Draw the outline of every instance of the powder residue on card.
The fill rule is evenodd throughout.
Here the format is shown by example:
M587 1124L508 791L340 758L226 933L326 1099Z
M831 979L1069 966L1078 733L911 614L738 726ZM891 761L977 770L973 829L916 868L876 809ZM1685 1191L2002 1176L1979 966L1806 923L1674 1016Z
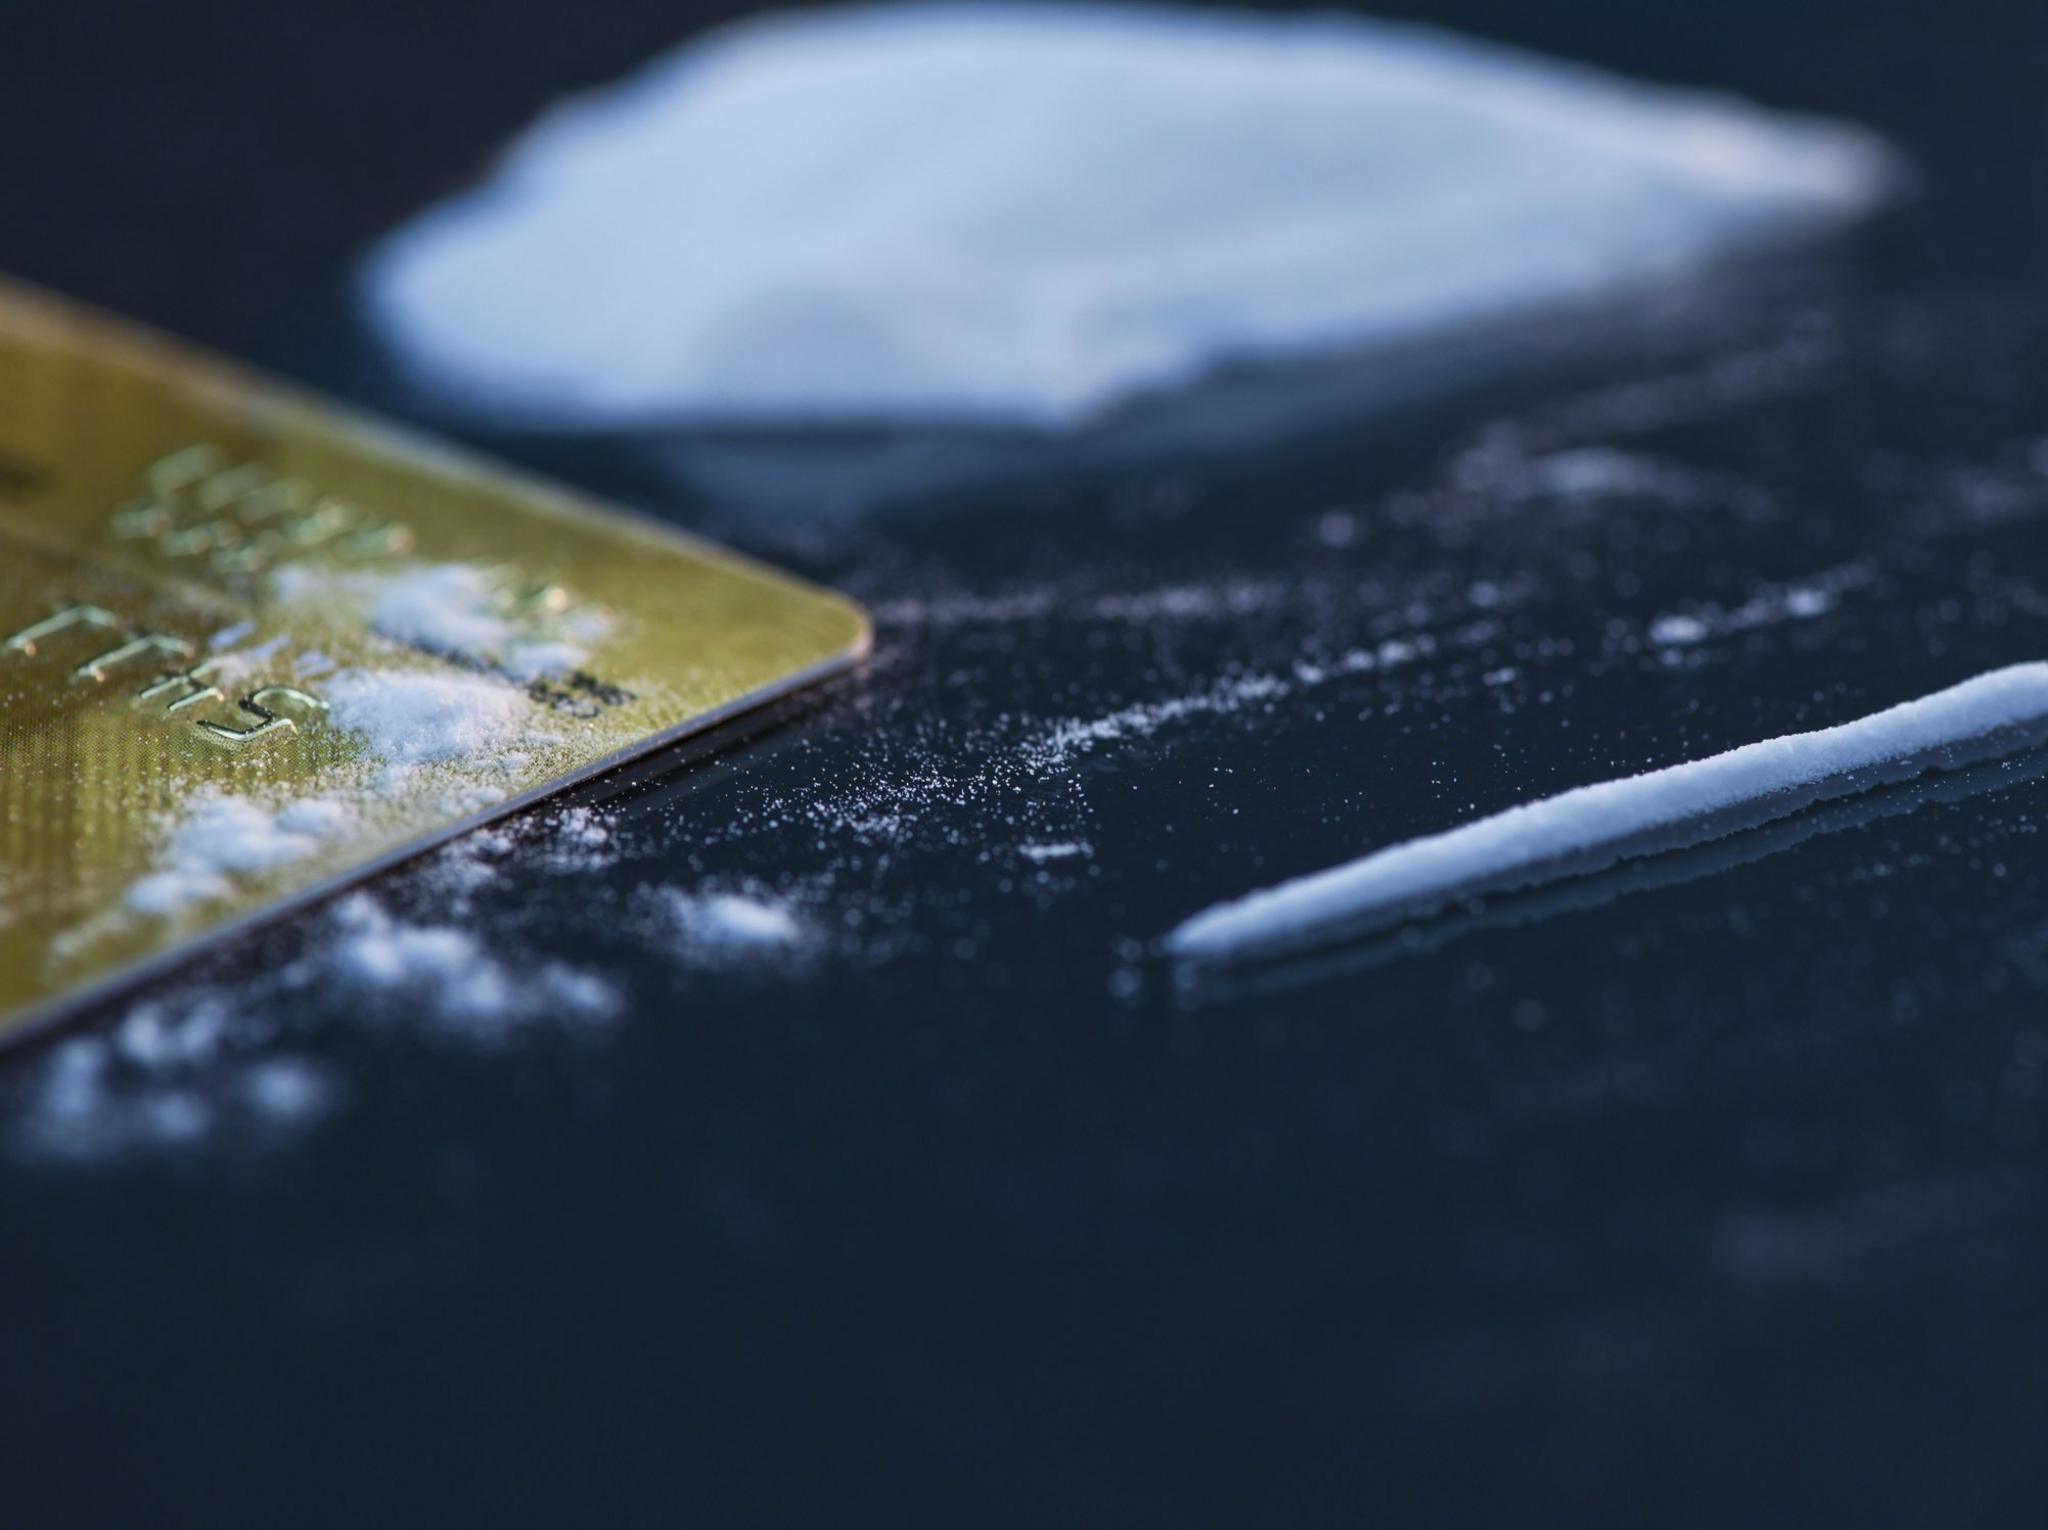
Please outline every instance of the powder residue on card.
M229 894L236 876L269 872L312 855L355 821L355 809L333 794L303 798L273 809L251 798L215 792L196 798L169 831L158 868L134 882L124 895L127 908L144 915L168 915Z
M272 572L266 584L270 597L287 609L345 612L391 642L486 669L517 682L560 677L579 669L614 625L611 614L597 606L572 603L566 591L551 586L522 587L510 581L504 570L460 562L412 563L375 571L329 566L288 565Z
M363 736L378 760L404 766L472 759L486 764L499 752L554 742L554 735L536 725L534 702L515 685L484 675L397 670L377 671L357 668L326 678L322 689L334 722Z

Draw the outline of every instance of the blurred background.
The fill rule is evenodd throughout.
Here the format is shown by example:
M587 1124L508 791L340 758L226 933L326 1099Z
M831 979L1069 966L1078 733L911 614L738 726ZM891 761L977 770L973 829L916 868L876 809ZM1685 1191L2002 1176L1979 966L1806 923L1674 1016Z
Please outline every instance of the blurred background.
M5 97L8 269L241 353L276 347L318 295L378 235L484 172L496 151L544 105L567 93L607 83L660 51L759 7L604 0L569 17L551 6L442 3L273 7L230 0L201 8L90 4L25 9L11 24L19 55ZM1897 239L1950 284L2037 284L2042 207L2022 189L2036 182L2048 144L2025 98L2048 46L2038 8L2024 3L1816 3L1795 10L1739 5L1723 10L1465 2L1372 8L1370 15L1420 20L1651 80L1732 90L1766 104L1868 123L1905 147L1926 170L1933 191Z

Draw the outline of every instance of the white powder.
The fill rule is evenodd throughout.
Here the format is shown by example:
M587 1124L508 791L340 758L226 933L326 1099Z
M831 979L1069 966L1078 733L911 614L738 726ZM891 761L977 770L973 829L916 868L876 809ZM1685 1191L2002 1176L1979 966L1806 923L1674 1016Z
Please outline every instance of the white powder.
M493 677L458 673L383 672L352 668L329 677L321 687L334 723L363 735L378 758L404 767L469 757L489 761L510 749L552 742L552 738L535 727L535 705L515 686Z
M790 945L801 939L802 929L790 910L736 894L717 894L695 900L679 896L675 904L679 917L687 921L698 936L718 945L740 948Z
M1657 850L1700 841L1738 812L1745 827L1793 812L1815 801L2020 746L2024 739L2001 731L2034 727L2048 719L2048 662L2031 662L1992 671L1944 690L1835 727L1776 738L1641 775L1602 782L1522 805L1449 831L1389 847L1358 860L1211 908L1185 921L1166 937L1176 955L1212 962L1251 957L1311 942L1319 932L1430 911L1458 896L1528 884L1557 873L1589 871L1645 849L1635 841L1657 834Z
M597 812L585 805L560 809L547 818L534 821L534 837L529 856L554 874L589 873L607 868L617 862L620 852L611 827Z
M319 1123L342 1101L345 1080L330 1065L287 1049L309 993L344 994L350 1012L370 1021L424 1024L436 1039L490 1048L545 1026L583 1030L614 1017L620 1005L617 993L599 977L553 961L512 967L466 930L405 922L360 892L339 902L318 951L229 991L209 989L140 1003L109 1031L72 1037L53 1047L20 1076L7 1132L13 1150L35 1160L89 1163L280 1138Z
M348 899L337 917L347 934L333 952L336 969L347 979L378 990L417 985L431 989L437 1006L445 1012L473 1016L509 1009L513 991L506 971L483 953L480 941L472 932L451 927L430 927L396 924L365 898Z
M521 682L566 674L588 662L592 644L604 638L611 625L608 614L595 608L520 610L498 576L471 563L414 564L375 572L286 565L270 575L269 593L281 604L335 604L355 612L380 636L427 652L486 664ZM299 665L302 676L321 673L332 664L322 655L310 655Z
M1007 593L926 595L890 599L870 608L881 626L917 626L944 629L967 625L1001 625L1050 619L1127 623L1151 628L1167 622L1211 622L1231 620L1273 609L1300 590L1299 580L1229 578L1211 583L1173 585L1131 592L1065 596L1057 588L1038 586Z
M1651 457L1610 448L1588 447L1562 451L1528 462L1525 482L1514 486L1522 491L1580 501L1611 497L1639 497L1683 503L1700 497L1699 481L1694 475Z
M276 818L277 826L283 833L318 839L331 837L347 827L353 821L353 811L349 804L331 797L316 797L296 801L281 809Z
M462 673L375 672L357 669L334 674L322 687L335 723L363 735L384 768L368 785L273 805L252 797L210 792L195 799L169 828L154 869L136 880L125 892L122 905L131 913L165 917L232 894L238 877L258 876L308 858L361 822L366 792L418 791L417 767L459 759L523 763L520 747L537 748L554 740L535 725L536 707L523 692L499 679ZM442 810L454 815L478 811L499 797L491 788L464 782L443 789Z
M32 1158L81 1163L198 1147L228 1132L268 1137L304 1128L327 1115L339 1097L339 1085L326 1069L309 1059L263 1050L268 1035L225 999L208 996L181 1003L153 1000L136 1006L110 1032L72 1037L52 1048L23 1078L24 1091L9 1134L14 1149Z
M0 1130L15 1153L41 1162L86 1163L279 1141L326 1118L344 1099L346 1080L334 1064L301 1054L307 1018L331 1013L337 994L343 1015L385 1025L418 1025L437 1041L493 1049L520 1035L585 1033L619 1013L621 997L602 977L558 961L533 961L487 945L471 928L414 922L395 916L366 893L340 899L307 955L264 969L230 987L190 987L140 1003L108 1030L65 1038L18 1069L0 1106ZM543 852L520 863L526 876L573 874L607 862L615 836L590 808L576 807L470 833L393 880L425 896L440 916L468 919L476 896L497 878L495 861L523 842ZM311 798L270 814L239 798L180 820L178 833L229 827L238 866L275 863L278 836L346 826L347 804Z
M1669 613L1653 620L1647 632L1653 644L1664 647L1683 647L1783 623L1816 619L1835 611L1844 593L1864 588L1873 583L1873 572L1867 565L1851 563L1822 571L1799 584L1762 586L1740 605L1730 608L1708 605L1689 613Z
M1148 737L1165 728L1204 716L1230 716L1257 709L1268 709L1297 692L1362 675L1395 670L1445 649L1455 652L1481 647L1493 633L1487 625L1474 624L1450 633L1443 644L1428 632L1417 631L1404 638L1389 637L1370 647L1351 648L1329 657L1300 657L1289 666L1289 678L1257 672L1232 675L1192 694L1133 704L1095 718L1065 720L1021 744L1021 756L1034 772L1059 771L1101 746Z
M567 674L581 666L588 657L588 650L581 645L561 640L540 642L515 643L503 650L501 661L507 672L521 680L530 680Z
M447 403L537 424L586 428L664 422L932 421L1071 426L1136 395L1178 388L1230 364L1427 340L1685 278L1734 251L1819 230L1870 211L1902 184L1889 151L1861 130L1770 114L1735 100L1644 86L1443 33L1349 16L1279 17L1164 7L951 4L789 14L742 24L656 61L622 86L552 110L514 147L488 185L394 234L365 270L366 306L420 380Z
M550 631L552 618L522 619L511 614L502 588L488 573L469 564L450 563L424 566L381 577L374 588L369 618L372 629L384 636L438 654L452 654L490 661L521 681L570 673L589 659L587 641L602 635L602 619L596 612L579 612L562 631ZM572 641L567 634L571 630L584 641Z
M1649 632L1652 641L1661 646L1687 646L1704 641L1710 634L1706 623L1696 617L1682 614L1661 616L1652 622Z
M1254 674L1230 678L1201 693L1160 701L1135 704L1094 719L1065 722L1054 727L1046 736L1027 745L1027 752L1034 765L1042 769L1057 768L1105 743L1148 736L1168 725L1199 715L1232 714L1251 706L1271 703L1289 694L1292 688L1287 682L1269 675Z
M402 571L378 579L369 615L372 628L384 636L437 653L492 654L504 647L513 635L510 623L498 612L498 592L482 570L462 563L446 563Z
M661 888L651 894L660 933L678 944L688 956L711 961L744 959L792 951L808 942L811 932L792 906L763 892L687 892L674 888Z
M123 900L132 912L164 916L229 894L236 875L265 873L306 858L352 823L355 815L349 804L331 797L306 798L275 811L248 797L210 794L194 799L171 830L159 859L159 868L132 883Z
M551 825L554 835L561 845L585 852L599 852L611 846L614 836L611 828L591 807L574 806L561 809L554 816Z
M355 893L337 903L334 914L336 936L327 958L334 975L375 994L401 994L420 1003L429 1017L475 1041L493 1042L536 1021L596 1022L612 1018L619 1006L618 994L599 977L554 962L516 972L489 951L472 931L455 927L418 925L392 917L367 893Z
M216 651L230 648L241 642L254 633L256 626L255 622L246 620L231 625L214 633L209 640L209 647Z

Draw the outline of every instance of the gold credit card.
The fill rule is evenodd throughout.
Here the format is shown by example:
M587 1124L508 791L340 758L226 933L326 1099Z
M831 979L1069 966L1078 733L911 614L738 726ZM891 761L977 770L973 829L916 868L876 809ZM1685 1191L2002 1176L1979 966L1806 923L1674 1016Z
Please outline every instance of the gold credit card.
M228 932L640 753L847 666L866 652L869 624L855 605L701 543L340 410L44 295L0 283L0 1041Z

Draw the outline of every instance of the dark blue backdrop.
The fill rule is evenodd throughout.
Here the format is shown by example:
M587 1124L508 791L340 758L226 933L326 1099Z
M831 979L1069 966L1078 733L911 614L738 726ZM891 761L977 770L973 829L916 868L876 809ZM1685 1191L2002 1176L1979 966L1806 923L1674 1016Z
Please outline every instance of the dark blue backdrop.
M0 1516L9 1526L678 1523L1160 1524L1422 1521L1947 1524L2038 1520L2048 1334L2048 1170L2042 1146L2048 891L2037 835L2048 793L2029 771L1884 800L1799 843L1760 842L1651 886L1437 928L1427 942L1191 995L1128 948L1208 900L1541 791L1851 715L2047 649L2042 496L2027 445L2048 437L2047 7L1958 4L1465 4L1406 8L1553 52L1871 122L1918 157L1928 194L1851 254L1833 282L1746 318L1725 347L1790 351L1788 383L1637 435L1559 425L1572 446L1616 445L1764 495L1695 505L1446 499L1443 460L1485 418L1559 419L1603 381L1676 366L1653 354L1240 458L1034 480L825 532L762 524L665 483L631 443L491 444L793 560L887 611L878 666L779 733L706 765L658 770L607 808L626 851L587 876L517 853L476 916L496 940L612 973L632 1011L612 1036L482 1053L357 1019L348 993L303 996L289 1024L350 1082L338 1117L302 1139L71 1168L0 1157ZM376 393L336 298L353 251L466 176L545 99L610 76L725 8L656 3L16 4L0 24L0 266L340 389ZM987 773L1031 722L1094 716L1395 629L1414 607L1447 647L1438 661L1296 705L1211 717L1037 779ZM643 883L805 877L866 923L801 973L699 971L648 949L619 916ZM1763 626L1677 668L1625 640L1650 617L1846 566L1865 581L1824 621ZM1226 619L1153 625L1086 620L1103 595L1235 581L1287 592ZM206 964L190 981L231 995L324 938L314 915ZM996 854L1009 812L1026 832L1079 826L1094 855L1049 881ZM1011 620L932 620L924 595L1027 592L1044 602ZM887 848L819 829L854 798L905 823ZM1486 581L1522 591L1490 635L1461 601ZM400 874L380 892L401 913L437 914L432 880ZM13 1110L37 1059L0 1062ZM1512 711L1479 676L1519 665Z

